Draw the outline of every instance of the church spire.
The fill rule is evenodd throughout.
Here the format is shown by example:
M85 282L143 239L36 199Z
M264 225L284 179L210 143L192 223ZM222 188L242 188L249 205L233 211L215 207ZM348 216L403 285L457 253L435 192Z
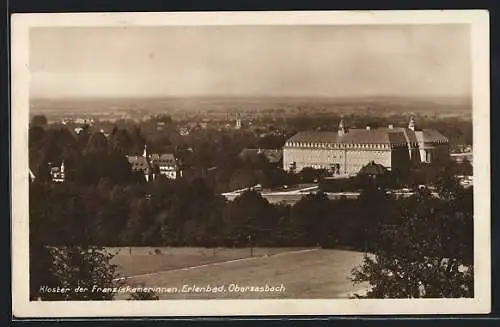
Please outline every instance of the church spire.
M338 130L338 134L339 136L343 136L345 133L344 121L342 117L339 123Z
M408 123L408 128L412 130L413 132L415 129L415 118L412 114L412 116L410 116L409 125Z

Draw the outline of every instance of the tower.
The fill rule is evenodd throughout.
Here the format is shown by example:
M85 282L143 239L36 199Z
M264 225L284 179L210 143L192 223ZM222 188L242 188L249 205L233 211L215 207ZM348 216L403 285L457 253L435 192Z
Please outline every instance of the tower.
M339 123L338 130L338 134L339 136L343 136L345 134L345 130L343 118L342 117Z
M410 115L409 125L408 123L408 128L413 131L415 131L415 119L413 115L411 117Z
M147 146L145 143L144 146L143 155L141 155L145 158L147 158Z
M64 176L65 168L64 164L64 160L63 160L60 167L60 172L62 176Z

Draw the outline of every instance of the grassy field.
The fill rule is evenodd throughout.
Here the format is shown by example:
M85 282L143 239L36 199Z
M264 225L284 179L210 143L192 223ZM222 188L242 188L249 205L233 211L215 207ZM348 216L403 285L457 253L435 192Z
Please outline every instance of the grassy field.
M131 255L128 248L122 248L118 254L113 260L122 276L128 277L124 281L125 285L132 287L136 286L164 288L156 293L163 299L215 299L219 298L234 299L284 298L311 299L347 298L354 292L366 290L367 285L353 286L349 278L353 267L361 263L363 254L359 252L338 250L287 248L254 248L254 257L250 257L250 249L217 249L214 253L211 249L191 248L158 248L161 252L155 253L155 248L132 248ZM265 290L266 285L281 290L273 292ZM128 294L117 295L117 299L127 298ZM253 289L244 288L248 286L257 287ZM213 292L214 286L218 292Z
M125 247L121 248L106 248L112 253L118 254L112 259L112 263L118 265L119 273L124 277L163 271L179 269L245 258L251 257L251 249L247 248L215 248L215 249L188 247L184 248L180 247ZM260 257L278 254L285 252L300 250L305 248L253 248L253 256Z

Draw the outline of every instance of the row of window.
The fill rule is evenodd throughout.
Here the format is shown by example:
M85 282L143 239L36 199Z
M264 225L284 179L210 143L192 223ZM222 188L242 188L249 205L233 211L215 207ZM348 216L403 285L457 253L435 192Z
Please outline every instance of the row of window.
M306 143L300 142L287 142L284 146L291 147L295 147L318 148L355 148L378 149L390 149L392 145L388 144L353 144L345 143L347 144L335 143L316 143L304 142ZM404 143L400 145L405 145Z
M308 150L301 151L296 151L285 153L285 157L298 157L330 159L331 158L337 158L341 159L344 158L344 153L340 152L341 153L335 152L326 152L324 151L320 152ZM347 154L347 158L362 158L382 157L389 156L391 152L383 151L361 151L349 151Z

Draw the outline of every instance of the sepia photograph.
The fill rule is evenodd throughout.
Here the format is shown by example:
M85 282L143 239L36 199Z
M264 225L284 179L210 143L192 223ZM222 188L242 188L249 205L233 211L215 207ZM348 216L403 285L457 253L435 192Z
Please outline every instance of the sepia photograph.
M487 11L444 11L368 12L270 12L17 14L12 17L12 181L13 313L21 317L124 316L171 316L488 313L490 309L489 43Z

